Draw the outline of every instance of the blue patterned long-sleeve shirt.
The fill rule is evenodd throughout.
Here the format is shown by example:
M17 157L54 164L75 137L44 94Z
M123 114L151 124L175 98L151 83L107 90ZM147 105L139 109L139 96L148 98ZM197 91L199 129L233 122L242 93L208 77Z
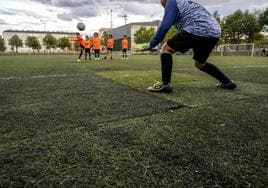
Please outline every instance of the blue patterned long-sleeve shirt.
M165 11L164 15L163 20L155 35L150 42L150 47L154 47L161 42L172 25L174 25L178 30L182 30L195 35L205 37L220 38L221 34L221 29L218 23L214 17L203 7L197 3L189 0L167 0L165 7Z

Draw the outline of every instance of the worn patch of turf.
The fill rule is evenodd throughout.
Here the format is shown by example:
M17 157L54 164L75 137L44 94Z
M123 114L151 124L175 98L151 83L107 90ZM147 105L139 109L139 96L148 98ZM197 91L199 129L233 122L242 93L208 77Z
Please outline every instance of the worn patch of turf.
M140 118L133 118L126 120L120 120L116 122L104 123L91 130L86 126L72 127L66 126L66 129L49 133L45 135L12 142L2 145L3 150L10 151L2 156L3 168L5 175L1 177L3 185L16 181L16 185L41 186L49 185L76 186L133 186L137 185L150 186L203 186L207 187L217 186L224 187L247 186L262 187L267 183L265 179L267 170L265 166L267 150L264 144L267 139L267 131L264 135L262 130L267 130L266 124L267 120L265 113L267 106L263 105L251 107L251 103L263 101L263 97L250 100L242 100L231 103L225 104L226 111L223 117L222 107L186 109L172 113L166 113ZM242 121L237 119L238 112L243 117ZM259 110L257 115L250 112ZM196 114L203 114L199 118ZM232 114L227 112L232 109ZM202 113L206 109L206 114Z
M186 74L178 73L173 73L172 80L174 91L170 95L164 94L157 94L157 96L180 103L195 106L221 102L232 101L238 99L246 98L256 96L265 96L268 92L268 88L266 85L247 83L249 82L237 82L238 88L234 91L225 91L215 87L216 83L213 79L209 79L209 77L205 75L193 73ZM157 81L159 81L159 72L155 71L123 71L107 72L108 71L97 74L107 78L109 78L117 82L139 89L143 91L150 85L151 85Z
M1 87L6 88L1 94L1 107L2 115L1 124L5 125L2 129L6 135L5 139L7 139L7 133L11 133L10 139L17 135L15 139L19 139L40 134L45 134L50 131L60 130L66 128L65 126L87 126L93 129L100 123L112 121L116 121L123 118L130 118L144 116L170 110L168 109L176 104L157 97L153 97L148 93L144 92L140 92L129 87L119 85L111 81L91 75L91 76L72 77L64 78L48 78L24 80L10 80L2 82Z
M146 92L146 88L160 78L158 56L131 56L127 62L115 56L113 61L75 63L75 56L0 56L0 62L0 183L0 187L267 187L267 152L268 135L267 124L268 102L267 77L268 73L267 58L231 57L211 57L208 61L218 65L233 79L238 83L239 87L236 91L223 91L215 88L216 81L193 68L191 56L174 56L173 78L174 92L170 94L154 94Z

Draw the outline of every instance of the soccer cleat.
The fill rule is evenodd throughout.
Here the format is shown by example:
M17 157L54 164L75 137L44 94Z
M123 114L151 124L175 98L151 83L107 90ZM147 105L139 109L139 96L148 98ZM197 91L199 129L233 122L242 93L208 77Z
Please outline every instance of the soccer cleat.
M124 58L127 60L128 60L128 57Z
M172 87L171 83L169 83L165 85L162 83L159 82L155 84L154 85L147 88L148 91L153 92L160 92L167 93L171 93L173 88Z
M216 85L216 86L223 89L232 90L236 88L238 86L232 81L228 82L230 83L224 84L220 82Z
M80 63L82 61L79 59L77 59L77 63Z

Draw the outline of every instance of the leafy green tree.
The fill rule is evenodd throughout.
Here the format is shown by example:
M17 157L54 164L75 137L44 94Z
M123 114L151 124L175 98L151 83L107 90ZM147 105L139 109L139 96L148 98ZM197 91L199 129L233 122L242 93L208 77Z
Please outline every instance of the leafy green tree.
M57 40L53 35L49 34L48 34L44 37L43 42L46 47L46 49L50 51L51 54L51 48L56 48L57 46Z
M261 26L262 28L264 25L268 25L268 6L261 14L260 12L259 19L259 23Z
M254 38L254 36L258 34L261 30L261 28L258 22L257 18L254 13L250 13L249 11L242 12L241 10L238 10L231 15L226 17L222 22L221 27L222 25L222 36L225 43L234 43L249 42L253 42Z
M135 39L135 43L139 44L148 43L155 33L155 29L151 27L152 28L147 29L146 27L142 26L141 26L139 30L136 31L134 35Z
M244 18L243 13L240 9L233 14L226 17L224 21L223 28L223 33L224 41L228 43L240 43L241 41L242 35L243 37L244 26L243 22Z
M263 36L257 40L256 40L253 42L257 45L255 46L261 46L262 47L268 45L268 38L267 38Z
M6 50L4 38L3 39L0 35L0 52L4 52Z
M73 45L74 52L75 51L77 51L75 52L80 51L80 46L79 42L75 42Z
M106 45L108 37L108 33L107 32L103 32L102 36L101 37L101 43L102 45Z
M13 52L15 46L16 52L17 54L18 52L18 48L23 46L23 42L22 41L17 35L13 35L9 40L9 45L10 45Z
M35 50L39 50L38 51L41 49L41 45L38 39L36 38L38 37L32 36L28 36L26 39L25 43L26 45L27 46L33 49L33 53L35 53L34 49Z
M170 38L174 36L175 34L179 32L173 25L169 30L164 39L163 42L165 42Z
M71 44L68 38L67 37L63 37L59 39L58 40L58 47L61 48L64 52L64 50L69 49L71 48Z
M261 27L257 19L253 14L249 13L249 11L245 11L244 14L243 19L243 23L244 29L243 27L243 32L247 37L246 42L253 42L255 35L256 35L261 31Z
M256 33L258 34L255 34L253 39L254 43L256 42L260 42L265 40L265 36L260 33Z

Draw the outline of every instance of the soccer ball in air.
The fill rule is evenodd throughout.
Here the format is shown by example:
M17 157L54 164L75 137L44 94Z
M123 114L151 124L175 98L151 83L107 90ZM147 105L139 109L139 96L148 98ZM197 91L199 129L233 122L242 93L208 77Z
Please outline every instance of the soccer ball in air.
M84 31L86 27L84 23L80 22L77 24L77 29L81 31Z

